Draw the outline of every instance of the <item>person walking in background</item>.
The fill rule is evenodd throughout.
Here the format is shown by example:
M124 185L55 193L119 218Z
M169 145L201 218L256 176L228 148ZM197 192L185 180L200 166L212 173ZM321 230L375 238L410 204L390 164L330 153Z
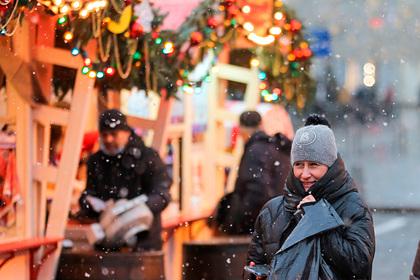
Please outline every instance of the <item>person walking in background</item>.
M289 157L291 144L291 141L281 134L277 134L273 137L268 136L265 132L261 130L261 117L259 113L255 111L246 111L241 114L239 119L240 125L240 133L245 142L244 152L240 161L238 172L238 176L235 183L234 191L224 196L219 204L215 218L216 226L220 232L233 235L242 234L248 235L252 232L255 220L261 208L269 199L278 195L282 192L287 175L290 169Z
M306 125L298 130L292 143L291 158L292 169L287 179L286 188L287 194L272 199L263 208L257 218L248 253L248 264L252 267L263 265L269 265L268 279L371 279L372 264L375 250L375 241L372 216L368 208L362 199L352 178L346 169L342 158L338 155L333 131L327 126L329 122L318 116L307 119ZM255 276L244 275L248 279Z

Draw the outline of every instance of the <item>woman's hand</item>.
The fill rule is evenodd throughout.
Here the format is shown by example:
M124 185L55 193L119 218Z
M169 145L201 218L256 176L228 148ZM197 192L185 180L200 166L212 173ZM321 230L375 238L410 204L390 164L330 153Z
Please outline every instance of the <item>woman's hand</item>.
M315 202L316 200L312 195L308 195L304 197L299 203L297 207L299 210L300 208L303 204L311 202Z
M259 280L265 280L268 278L265 276L255 276L256 278L254 279ZM251 261L249 264L250 267L251 265L251 267L256 265L255 262Z

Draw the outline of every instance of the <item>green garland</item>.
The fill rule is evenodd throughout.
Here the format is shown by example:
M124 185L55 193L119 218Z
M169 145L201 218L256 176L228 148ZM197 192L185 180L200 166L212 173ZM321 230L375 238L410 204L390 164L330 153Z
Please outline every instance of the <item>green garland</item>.
M97 79L97 85L103 89L130 89L135 87L160 93L164 91L170 96L174 95L180 86L185 90L200 86L200 81L190 81L189 75L208 52L212 51L216 57L227 43L231 43L239 36L248 36L240 7L235 0L204 0L191 14L177 30L160 30L165 16L157 9L149 7L153 13L150 24L150 29L146 30L145 25L137 16L135 12L141 4L127 0L109 0L108 5L99 6L106 0L90 0L86 2L79 2L84 6L62 13L57 22L58 32L67 42L66 47L75 55L82 55L85 60L85 65L82 69L83 73ZM262 100L273 102L295 103L301 109L313 95L314 83L309 74L311 52L302 34L302 27L292 11L288 10L279 0L273 0L273 20L272 25L281 28L282 33L276 35L272 44L261 46L255 45L252 51L259 62ZM32 10L37 2L22 0L11 0L7 9L0 10L3 16L0 20L1 28L7 31L4 21L10 18L19 19L23 8ZM65 4L73 7L75 0L39 0L51 14L60 14ZM73 84L72 79L59 79L58 74L54 83L56 92L66 92ZM86 53L86 46L90 40L97 40L98 50L96 54ZM89 3L99 5L95 12L83 14L82 10L87 9ZM275 14L279 12L284 16L281 21L275 19ZM13 10L11 4L18 5Z

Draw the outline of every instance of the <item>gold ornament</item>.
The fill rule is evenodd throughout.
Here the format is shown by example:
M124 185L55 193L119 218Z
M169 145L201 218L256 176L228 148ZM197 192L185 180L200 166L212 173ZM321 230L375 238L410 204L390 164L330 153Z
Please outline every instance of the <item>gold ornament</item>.
M132 13L132 6L130 5L126 7L125 7L118 22L110 20L110 18L107 27L107 29L111 32L115 34L120 34L125 32L129 27L131 21Z

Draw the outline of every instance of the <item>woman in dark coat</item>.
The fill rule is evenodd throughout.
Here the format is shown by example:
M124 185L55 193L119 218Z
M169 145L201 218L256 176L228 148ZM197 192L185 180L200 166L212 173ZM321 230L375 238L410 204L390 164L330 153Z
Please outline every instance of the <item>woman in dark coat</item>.
M372 217L368 208L362 200L354 182L345 168L343 160L338 156L333 132L327 125L309 125L298 130L293 141L291 155L292 169L286 183L287 195L277 197L269 201L262 209L257 219L248 254L248 265L265 264L271 265L269 279L371 279L372 264L375 248L375 243ZM331 220L331 216L334 226L316 231L324 221ZM325 209L321 217L316 217L317 213L308 213L316 206L323 205L317 209Z

